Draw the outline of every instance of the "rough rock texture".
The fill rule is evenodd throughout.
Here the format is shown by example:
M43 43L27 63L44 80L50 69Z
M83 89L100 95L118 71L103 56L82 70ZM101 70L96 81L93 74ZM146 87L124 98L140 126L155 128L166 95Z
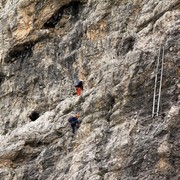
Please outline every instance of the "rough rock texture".
M0 146L0 180L7 180L107 180L180 180L180 78L180 0L174 0L103 0L99 1L91 0L0 0ZM165 48L165 58L160 112L161 116L155 118L151 118L153 96L153 92L156 62L159 49L162 44ZM73 138L66 119L77 112L81 115L81 126ZM85 84L82 96L78 97L74 94L74 83L81 78ZM28 117L33 111L38 112L40 116L36 121L31 121Z

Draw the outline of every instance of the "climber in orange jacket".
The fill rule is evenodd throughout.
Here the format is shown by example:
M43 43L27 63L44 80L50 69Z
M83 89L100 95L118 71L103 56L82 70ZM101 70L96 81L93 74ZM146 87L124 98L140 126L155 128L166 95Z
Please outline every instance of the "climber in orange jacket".
M84 82L80 81L75 85L77 95L80 96L83 89L83 83Z

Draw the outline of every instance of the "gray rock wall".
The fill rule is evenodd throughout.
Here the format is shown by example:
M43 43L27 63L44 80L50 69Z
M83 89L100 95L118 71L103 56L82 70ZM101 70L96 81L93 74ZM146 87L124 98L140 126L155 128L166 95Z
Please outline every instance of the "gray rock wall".
M46 0L0 0L0 7L0 151L0 179L5 180L15 179L34 180L54 179L61 180L132 180L154 179L158 180L179 179L180 151L179 147L180 85L180 4L179 0L132 0L128 1L108 0L97 1L91 0L81 0L77 1L65 0ZM156 62L161 45L165 47L164 69L160 110L160 117L152 118L152 108ZM68 117L76 113L80 114L81 125L73 138L67 121ZM75 95L74 85L78 79L84 80L84 90L80 98ZM40 116L36 121L32 121L27 117L34 111L38 112Z

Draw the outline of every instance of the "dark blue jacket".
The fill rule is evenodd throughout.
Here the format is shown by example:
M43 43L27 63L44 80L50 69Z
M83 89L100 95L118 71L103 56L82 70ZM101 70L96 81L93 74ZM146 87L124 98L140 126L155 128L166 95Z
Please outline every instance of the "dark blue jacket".
M78 119L79 118L77 118L73 116L69 118L68 121L73 125L74 125L79 122Z
M76 87L80 87L83 91L83 83L84 82L80 81L74 86Z

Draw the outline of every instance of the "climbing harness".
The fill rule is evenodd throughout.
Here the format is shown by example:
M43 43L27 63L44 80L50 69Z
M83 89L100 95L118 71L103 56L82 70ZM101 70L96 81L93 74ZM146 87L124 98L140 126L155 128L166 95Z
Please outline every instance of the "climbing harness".
M163 72L164 56L164 46L161 46L159 50L159 54L157 60L157 65L155 75L155 82L154 89L153 102L152 113L152 117L158 116L159 114L159 110L161 98L161 94L162 82Z

